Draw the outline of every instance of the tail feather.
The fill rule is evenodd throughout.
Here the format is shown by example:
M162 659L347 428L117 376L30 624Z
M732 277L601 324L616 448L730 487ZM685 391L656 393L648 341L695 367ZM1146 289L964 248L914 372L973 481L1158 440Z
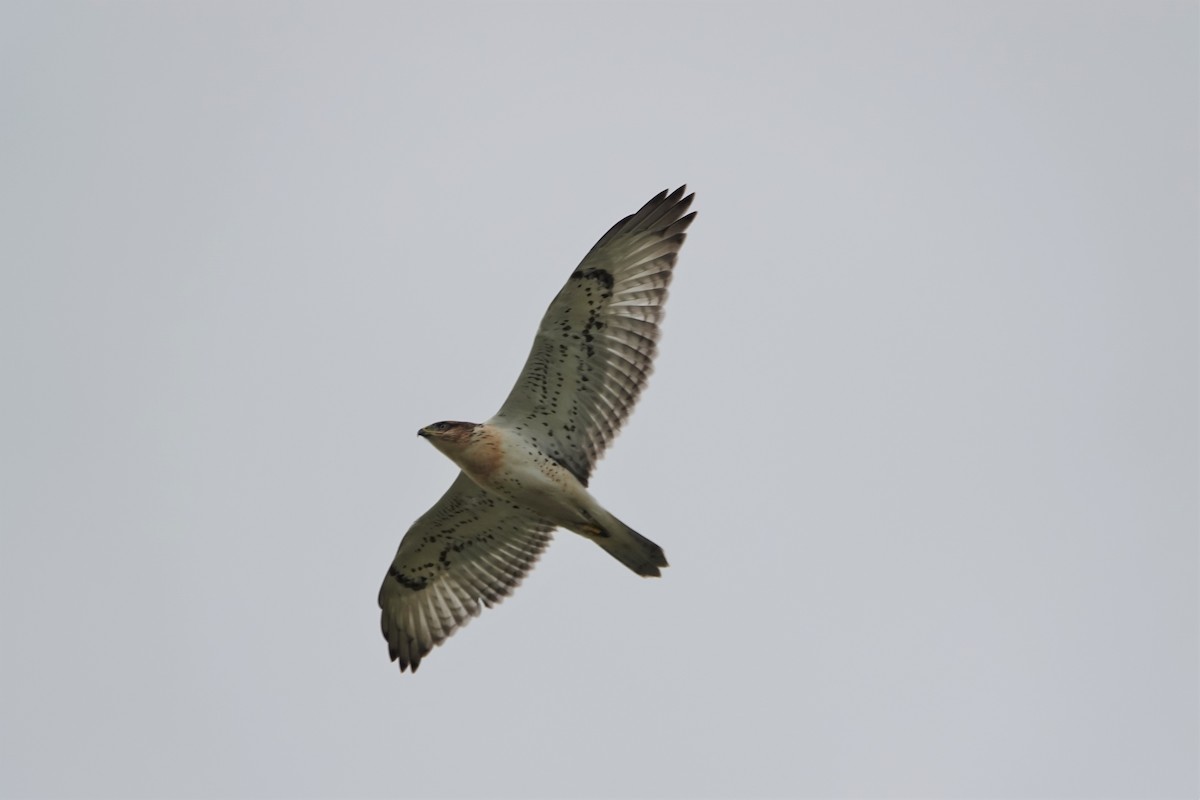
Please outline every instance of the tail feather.
M664 551L661 547L614 518L594 540L611 555L638 575L660 577L660 569L668 566Z

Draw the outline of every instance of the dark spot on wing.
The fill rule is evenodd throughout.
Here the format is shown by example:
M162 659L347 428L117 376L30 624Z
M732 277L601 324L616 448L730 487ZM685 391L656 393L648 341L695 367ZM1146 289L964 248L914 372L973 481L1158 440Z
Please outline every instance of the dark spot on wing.
M614 282L613 275L606 270L599 268L593 268L586 270L576 270L571 276L572 279L586 279L595 280L603 285L606 289L611 289Z
M401 572L393 565L388 571L389 576L402 586L414 591L419 591L424 589L428 584L428 579L424 578L412 578Z

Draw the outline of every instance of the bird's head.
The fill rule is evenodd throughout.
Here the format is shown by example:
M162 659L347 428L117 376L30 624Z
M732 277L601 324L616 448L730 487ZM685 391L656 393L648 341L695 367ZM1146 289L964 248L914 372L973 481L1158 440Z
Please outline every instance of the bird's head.
M429 440L431 444L444 452L466 445L470 440L472 432L478 427L474 423L454 421L441 421L426 426L418 431L418 435Z

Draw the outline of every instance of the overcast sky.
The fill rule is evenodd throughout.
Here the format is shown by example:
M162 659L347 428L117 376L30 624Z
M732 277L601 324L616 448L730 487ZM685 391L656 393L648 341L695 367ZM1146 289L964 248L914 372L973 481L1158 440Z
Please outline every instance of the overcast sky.
M1196 797L1198 778L1197 4L1193 3L39 3L0 5L0 789L4 797ZM688 182L699 214L676 270L656 372L634 416L594 475L593 493L618 516L663 546L672 565L660 580L639 579L589 542L563 532L518 592L433 651L416 675L399 674L378 631L377 589L403 533L455 477L454 465L413 434L434 420L490 417L516 378L544 308L594 240L656 192Z

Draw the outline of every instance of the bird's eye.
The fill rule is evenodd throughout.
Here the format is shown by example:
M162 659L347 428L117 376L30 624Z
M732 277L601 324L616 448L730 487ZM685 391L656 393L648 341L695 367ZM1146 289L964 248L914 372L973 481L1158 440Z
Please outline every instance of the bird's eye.
M450 426L447 422L440 422L435 425L435 428L439 431L443 431L447 430Z

